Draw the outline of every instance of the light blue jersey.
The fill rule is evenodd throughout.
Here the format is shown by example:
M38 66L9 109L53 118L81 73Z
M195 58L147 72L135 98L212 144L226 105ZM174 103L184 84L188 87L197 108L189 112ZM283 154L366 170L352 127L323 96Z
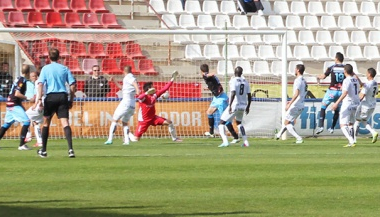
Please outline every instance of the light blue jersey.
M54 62L43 67L40 75L38 79L38 83L42 83L46 85L46 94L55 93L67 93L67 90L65 84L67 83L70 85L74 84L76 81L71 72L67 67L61 64Z
M36 94L35 91L35 87L34 83L28 80L27 79L26 85L27 87L25 95L28 99L34 98L32 97Z

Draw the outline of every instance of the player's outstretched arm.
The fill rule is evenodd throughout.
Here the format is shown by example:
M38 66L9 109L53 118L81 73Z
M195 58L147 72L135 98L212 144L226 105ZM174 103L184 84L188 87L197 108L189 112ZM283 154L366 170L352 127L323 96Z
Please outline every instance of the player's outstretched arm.
M178 72L176 69L172 74L171 80L161 89L156 93L157 97L158 98L167 91L168 91L168 89L172 86L173 82L177 77L179 73Z

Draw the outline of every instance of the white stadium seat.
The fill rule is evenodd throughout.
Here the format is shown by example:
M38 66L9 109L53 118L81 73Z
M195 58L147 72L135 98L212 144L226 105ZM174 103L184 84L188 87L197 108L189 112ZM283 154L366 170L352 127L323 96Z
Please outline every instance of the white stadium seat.
M315 46L312 46L311 51L311 57L313 58L317 61L325 61L330 60L332 59L328 57L326 47L324 46L319 45Z
M354 24L351 16L347 15L342 15L344 16L340 16L339 15L337 24L341 29L346 30L355 30L357 29Z
M267 76L271 75L270 68L269 70L269 65L267 61L255 61L253 65L253 73L257 75L266 76Z
M341 29L337 26L336 21L334 16L326 15L327 16L322 16L321 19L321 27L326 30L337 30Z
M197 26L202 29L208 30L209 29L216 29L216 27L215 26L211 15L198 15L197 20Z
M302 1L291 1L290 12L293 14L301 16L307 15L308 13L306 9L306 6L304 2Z
M305 28L304 27L302 24L300 17L297 15L288 15L286 18L286 25L287 29L297 30L301 30Z
M207 44L204 46L204 50L203 55L206 59L211 60L220 60L224 59L221 55L220 53L219 46L215 44L210 44L212 45Z
M236 1L221 1L220 6L220 10L223 14L232 15L236 15L240 13L237 10L237 8L235 2Z
M258 55L260 59L265 60L276 60L277 58L274 53L273 48L273 46L269 45L260 45L258 49Z
M288 15L292 14L289 9L288 2L286 1L274 1L274 7L273 9L275 14L284 15Z
M265 15L271 15L275 14L273 9L272 8L270 1L271 0L261 0L261 2L264 8L263 13Z
M272 74L276 76L280 76L282 73L282 61L272 61L270 69Z
M202 12L199 1L193 0L187 0L185 3L185 11L186 13L196 15L203 14L203 10Z
M326 1L325 8L326 13L329 15L337 16L342 15L343 15L340 5L340 2Z
M211 35L210 36L210 42L214 44L225 44L226 38L226 36L224 35L217 35L213 34Z
M304 16L303 20L303 24L306 29L311 30L321 30L322 28L319 23L318 18L319 17L315 16L307 15L308 16Z
M346 58L349 59L356 61L362 61L367 60L364 57L361 49L360 46L352 45L348 45L346 51Z
M358 28L360 30L374 30L374 29L371 22L369 17L367 16L356 16L355 23L356 28Z
M254 45L243 45L241 46L240 47L240 56L245 60L259 60L258 55L257 57L256 49Z
M257 35L248 34L250 35L246 35L245 38L246 43L255 45L259 45L264 44L263 39L262 41L262 36L257 34Z
M183 14L186 12L183 9L182 2L179 0L168 0L167 3L167 7L166 7L168 12L171 14Z
M218 60L217 69L217 74L221 75L225 75L226 71L228 75L233 75L234 73L234 71L232 61L227 61L227 67L226 69L226 64L225 60L220 60L219 62Z
M287 32L287 44L290 45L294 45L301 44L298 41L298 36L297 36L295 31L294 30L290 30L288 31Z
M150 0L149 3L152 7L153 8L149 7L148 8L150 13L154 13L154 10L153 12L152 8L159 14L165 14L169 12L165 9L165 5L163 1L164 0Z
M191 60L204 60L206 59L202 54L200 46L197 44L187 44L185 48L185 58Z
M367 39L366 34L364 31L352 31L351 34L351 42L356 45L365 46L363 45L368 45L370 44Z
M317 31L316 34L316 42L321 45L330 45L335 44L332 39L330 31L326 30L321 30L323 31Z
M226 29L227 26L227 29L235 29L235 27L232 27L230 19L231 18L227 15L216 15L215 18L215 26L219 29Z
M250 61L246 61L241 60L237 61L236 60L235 67L235 68L239 66L243 69L243 75L253 75L252 67L251 66Z
M365 46L363 52L363 56L367 59L371 61L379 61L380 59L380 54L377 46L373 46L373 45L371 46Z
M214 15L221 14L221 13L218 6L217 1L213 1L214 0L210 1L203 1L203 3L202 8L204 13L207 14Z
M249 25L248 19L246 15L234 15L233 18L232 24L236 29L243 30L249 30L253 28Z
M380 31L370 31L368 34L368 39L369 43L371 43L373 45L379 46L380 44Z
M181 14L179 18L179 26L184 29L194 29L198 28L198 27L195 22L194 16L189 14Z
M222 55L225 59L232 60L236 60L240 59L240 57L238 49L236 45L224 45L222 49ZM227 57L225 52L226 50L226 46L227 48Z
M266 20L264 16L254 15L252 15L251 18L250 22L251 28L252 28L256 30L266 30L270 28L268 26Z
M328 55L331 59L335 59L336 53L339 52L343 54L344 55L345 53L343 48L344 47L340 46L333 45L329 47Z
M313 59L310 55L309 48L305 45L296 45L294 48L294 57L299 60L302 61L312 61Z
M231 44L239 45L242 44L246 44L247 42L246 43L245 39L243 35L228 35L228 39Z
M342 7L342 12L347 15L354 16L360 15L361 14L358 9L357 4L357 2L352 2L344 1Z
M189 44L193 42L193 41L190 36L189 34L174 34L173 38L173 42L175 43L184 44Z
M166 24L171 29L176 29L181 28L178 25L177 19L175 15L173 14L163 14L162 17L161 17L164 22L161 22L161 28L168 28L164 25Z
M284 25L283 18L279 15L270 15L268 18L268 27L275 30L283 30L287 29Z
M375 16L373 19L373 25L372 23L373 28L378 29L376 30L380 30L380 16ZM380 3L379 4L380 6Z
M192 34L192 39L194 43L201 44L210 44L210 41L208 35L202 34L194 34L193 36Z
M309 30L302 30L299 32L298 39L298 40L301 44L306 45L317 45L317 42L315 41L313 32Z
M333 36L333 40L336 44L341 45L347 45L351 44L351 42L348 35L347 31L335 31Z
M296 59L293 54L291 49L290 46L287 46L287 60L289 61L296 60ZM278 59L282 59L283 58L282 55L282 46L277 46L276 49L276 54L275 54Z
M322 2L316 1L309 1L308 6L308 13L312 15L317 16L327 15L323 7Z
M263 35L263 40L265 44L274 45L278 45L282 43L279 35Z
M361 2L360 11L362 15L373 16L378 15L378 12L376 11L376 7L374 2L368 1L363 1Z

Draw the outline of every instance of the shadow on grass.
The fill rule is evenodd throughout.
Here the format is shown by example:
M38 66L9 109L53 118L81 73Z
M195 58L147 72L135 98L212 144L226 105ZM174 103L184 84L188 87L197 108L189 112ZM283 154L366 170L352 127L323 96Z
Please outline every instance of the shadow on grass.
M24 216L33 217L144 217L169 217L192 216L229 216L250 215L248 216L259 215L263 213L257 212L248 212L244 211L228 212L205 212L183 213L161 214L148 214L142 210L145 209L150 209L150 213L153 207L145 206L125 206L103 207L83 207L78 209L62 208L46 208L18 206L8 206L0 205L0 216L8 217L26 217ZM116 210L115 209L121 210L125 209L124 213L112 213L104 211L108 209ZM39 203L43 201L31 201L25 203ZM0 203L1 204L11 204L11 202ZM93 210L104 210L103 212ZM58 201L50 201L53 202L60 202ZM133 211L133 209L139 209L137 210Z

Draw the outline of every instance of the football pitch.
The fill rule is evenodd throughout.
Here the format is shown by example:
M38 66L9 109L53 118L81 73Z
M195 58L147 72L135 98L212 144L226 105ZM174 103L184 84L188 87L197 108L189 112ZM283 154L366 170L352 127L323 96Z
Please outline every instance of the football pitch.
M48 158L44 159L37 156L35 147L32 151L17 151L17 140L0 140L0 216L7 217L133 217L159 217L163 216L174 217L234 216L238 217L255 216L378 216L380 212L380 143L372 144L370 139L360 138L356 148L343 148L347 141L343 139L306 139L304 144L293 144L294 140L278 141L271 139L250 139L251 147L245 148L235 145L225 148L216 147L222 142L218 139L184 139L184 143L175 143L167 139L143 139L126 147L121 145L121 139L115 139L113 145L106 146L103 139L74 139L75 159L68 158L66 140L49 140Z

